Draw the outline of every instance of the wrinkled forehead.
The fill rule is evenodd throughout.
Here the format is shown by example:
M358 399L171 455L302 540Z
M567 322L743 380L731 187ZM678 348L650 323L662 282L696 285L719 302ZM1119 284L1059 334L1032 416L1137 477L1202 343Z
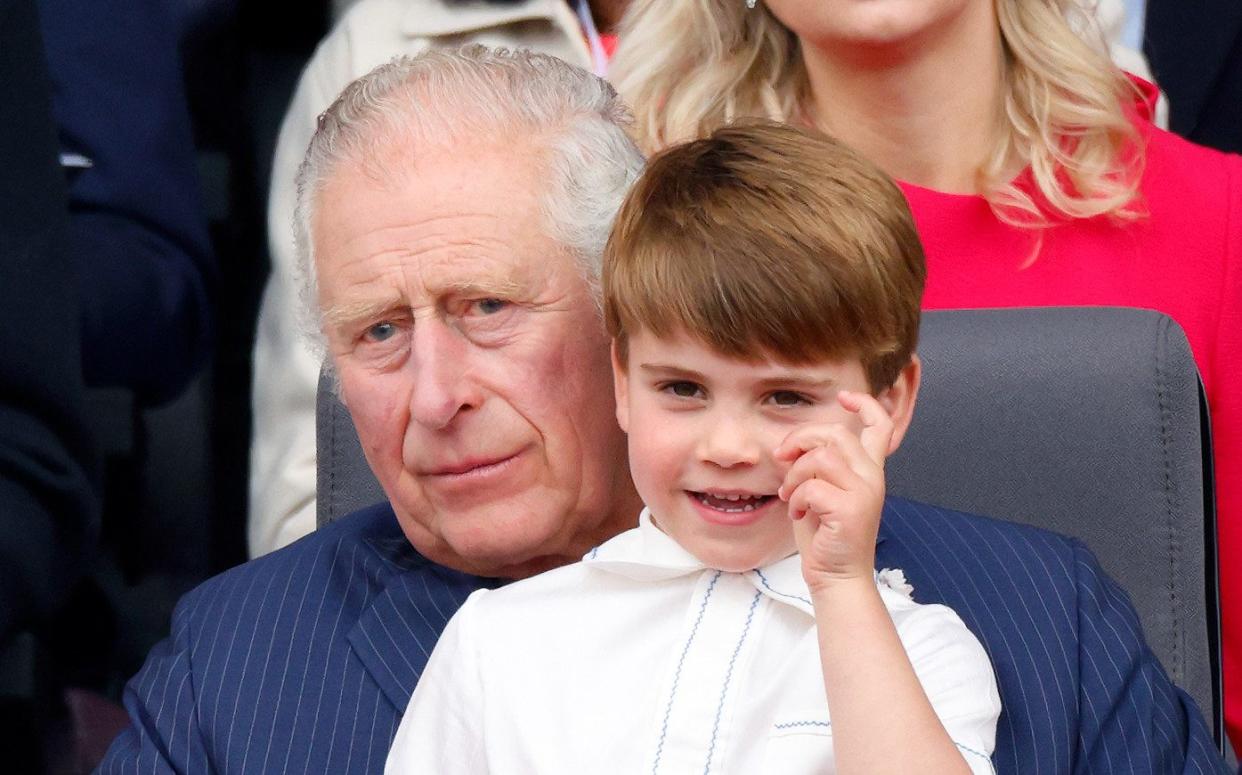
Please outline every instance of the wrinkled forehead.
M319 277L319 301L325 314L329 306L351 303L352 290L379 284L408 296L423 297L426 302L443 296L473 294L511 298L527 296L554 282L559 274L576 270L571 253L550 236L536 188L529 185L532 163L495 146L475 149L471 156L428 156L400 174L374 175L362 169L340 169L322 188L313 223L314 256Z
M468 145L443 143L416 148L380 147L352 162L341 162L321 184L316 195L312 223L312 236L316 254L322 257L340 249L375 247L370 243L400 243L403 239L440 240L463 246L500 241L511 243L515 248L551 239L541 204L542 188L539 159L509 143L481 141Z

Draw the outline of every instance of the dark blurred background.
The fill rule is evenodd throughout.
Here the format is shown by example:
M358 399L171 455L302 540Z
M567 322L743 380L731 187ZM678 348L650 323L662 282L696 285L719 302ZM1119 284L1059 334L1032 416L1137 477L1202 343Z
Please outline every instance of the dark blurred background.
M251 358L257 308L267 274L265 216L269 169L279 125L303 65L329 27L332 9L330 0L170 0L164 3L174 24L192 127L195 161L218 275L213 292L214 344L190 386L175 399L155 407L121 387L87 389L86 414L98 453L99 550L83 560L82 577L53 621L23 630L0 647L0 772L88 772L125 719L119 703L124 682L137 671L151 647L165 635L175 600L205 578L244 561L249 443Z

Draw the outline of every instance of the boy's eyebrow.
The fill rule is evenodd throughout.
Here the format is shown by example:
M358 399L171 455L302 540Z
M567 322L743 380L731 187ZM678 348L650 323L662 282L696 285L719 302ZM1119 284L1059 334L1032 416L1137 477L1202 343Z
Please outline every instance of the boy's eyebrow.
M639 369L646 372L661 376L675 377L692 381L703 381L704 377L701 373L682 367L669 364L657 363L643 363L639 365Z
M789 387L809 388L820 390L827 390L837 386L837 381L829 377L817 379L793 375L781 375L762 379L757 382L758 386L764 389L777 389Z
M818 379L794 375L777 375L758 379L755 384L760 389L769 390L791 388L829 390L837 387L839 382L829 377ZM658 363L643 363L638 366L643 371L657 375L701 382L706 378L700 373L677 365Z

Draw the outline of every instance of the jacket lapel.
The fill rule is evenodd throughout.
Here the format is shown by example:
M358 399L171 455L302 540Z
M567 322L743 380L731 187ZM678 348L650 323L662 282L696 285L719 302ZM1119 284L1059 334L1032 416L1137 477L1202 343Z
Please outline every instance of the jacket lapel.
M436 565L416 554L403 537L383 540L399 541L405 547L377 547L393 566L393 572L365 606L348 637L352 650L399 715L404 712L414 688L445 625L471 592L484 586L495 587L496 582L460 573Z

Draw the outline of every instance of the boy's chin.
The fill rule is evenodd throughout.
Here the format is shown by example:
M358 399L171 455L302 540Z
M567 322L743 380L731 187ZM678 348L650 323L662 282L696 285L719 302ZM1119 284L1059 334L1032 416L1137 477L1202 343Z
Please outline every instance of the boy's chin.
M699 556L700 561L714 569L730 573L744 573L773 564L793 554L797 550L791 549L787 551L772 551L764 554L714 553L710 556Z

